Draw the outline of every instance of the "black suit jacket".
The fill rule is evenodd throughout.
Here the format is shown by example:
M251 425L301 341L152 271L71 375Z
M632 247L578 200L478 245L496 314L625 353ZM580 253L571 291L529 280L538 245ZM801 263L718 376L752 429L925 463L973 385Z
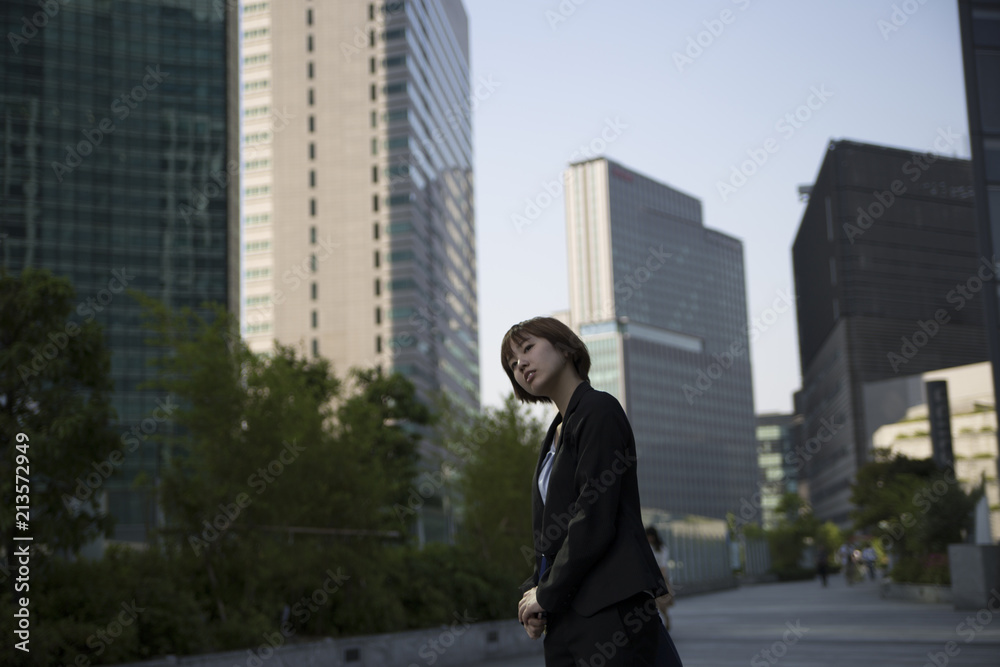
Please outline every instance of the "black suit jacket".
M522 585L522 593L537 584L536 598L544 610L556 612L570 608L584 616L589 616L606 607L647 590L655 597L666 594L667 589L648 542L641 519L634 436L624 411L614 397L583 382L574 391L564 416L557 415L547 432L533 479L533 523L535 562L534 574ZM546 504L542 502L537 482L542 463L560 422L564 422L551 470ZM544 553L549 567L539 581L540 560Z

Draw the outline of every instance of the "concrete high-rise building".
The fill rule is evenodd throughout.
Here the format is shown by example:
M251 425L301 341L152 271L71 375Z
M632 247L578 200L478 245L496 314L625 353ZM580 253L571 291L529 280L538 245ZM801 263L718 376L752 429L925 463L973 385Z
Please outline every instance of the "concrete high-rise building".
M806 453L810 497L815 515L846 527L850 522L850 488L858 468L869 460L870 430L866 424L863 383L987 360L983 315L982 276L987 269L981 262L977 243L971 171L969 161L841 140L830 143L808 201L792 250L796 293L802 388L796 403L803 416L802 441L815 444ZM944 132L936 145L945 147Z
M676 515L693 514L722 519L753 497L758 479L742 245L739 240L702 226L700 201L604 158L572 164L565 175L571 322L588 346L592 359L591 384L616 396L623 405L634 429L640 466L639 481L643 506Z
M467 410L479 410L478 330L467 17L460 0L388 2L287 0L242 3L244 223L244 336L253 350L268 352L275 340L310 355L328 357L341 377L351 368L379 366L406 374L424 399L441 390Z
M987 339L994 376L994 394L1000 396L1000 294L997 290L995 277L1000 268L1000 36L1000 9L996 1L980 0L959 0L959 9L969 125L973 178L976 200L980 250L982 256L992 262L994 276L990 282L990 288L985 290L984 315L988 334Z
M237 18L233 4L207 0L126 0L118 2L34 2L11 0L0 3L0 15L10 29L0 56L0 261L14 275L26 267L45 268L72 281L80 303L70 321L96 321L103 326L111 356L112 402L118 416L123 460L113 476L78 492L107 493L108 509L115 517L115 539L140 542L159 520L154 498L132 488L132 481L143 472L155 483L162 458L151 435L165 426L171 399L157 391L139 388L155 374L147 362L161 352L146 346L139 304L124 291L135 288L175 308L212 302L238 308L237 122Z

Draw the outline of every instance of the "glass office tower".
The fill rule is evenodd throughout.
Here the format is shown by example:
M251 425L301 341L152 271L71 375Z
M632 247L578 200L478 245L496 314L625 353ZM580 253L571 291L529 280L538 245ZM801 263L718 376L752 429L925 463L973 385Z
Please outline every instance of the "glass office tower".
M741 241L702 226L700 201L602 157L571 165L566 174L567 228L571 323L580 333L592 356L591 384L616 396L625 408L634 429L640 463L639 480L643 506L673 513L723 518L755 493L757 477L756 447L742 248Z
M839 139L829 143L792 247L802 385L796 404L804 419L801 436L811 501L816 517L849 527L851 487L858 469L871 459L871 430L866 423L863 384L869 382L983 361L988 357L983 319L982 265L977 243L974 199L969 161Z
M71 279L81 305L71 317L78 321L96 319L104 328L111 353L113 403L118 415L125 459L117 473L102 485L116 521L115 539L140 542L159 518L153 498L129 487L141 471L155 483L161 457L150 436L166 423L153 417L170 397L138 387L151 378L147 362L158 352L145 346L138 304L118 286L136 289L176 307L213 302L236 308L238 296L236 170L227 170L228 157L236 155L239 134L228 116L235 107L236 23L232 4L208 0L81 0L42 3L8 0L0 1L0 18L8 32L0 57L0 185L0 263L13 274L31 265Z
M995 276L1000 267L1000 139L1000 0L959 0L959 8L969 124L973 177L975 191L980 252L993 262L994 272L984 305L987 338L994 376L994 394L1000 397L1000 290Z

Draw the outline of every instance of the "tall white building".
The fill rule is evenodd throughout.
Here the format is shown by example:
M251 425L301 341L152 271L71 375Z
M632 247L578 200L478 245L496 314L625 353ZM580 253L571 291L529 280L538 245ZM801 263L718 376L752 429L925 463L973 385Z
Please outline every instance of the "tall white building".
M742 249L741 241L702 226L700 201L606 159L600 158L570 165L566 175L566 201L571 323L587 344L592 358L591 384L616 396L627 412L636 437L642 505L674 514L694 514L722 519L753 499L757 486L756 446Z
M441 390L469 410L479 409L478 331L467 18L461 0L411 0L392 2L294 0L246 2L242 4L243 233L243 334L253 350L268 352L276 340L309 355L329 358L340 377L352 367L380 367L401 372L414 382L422 398Z

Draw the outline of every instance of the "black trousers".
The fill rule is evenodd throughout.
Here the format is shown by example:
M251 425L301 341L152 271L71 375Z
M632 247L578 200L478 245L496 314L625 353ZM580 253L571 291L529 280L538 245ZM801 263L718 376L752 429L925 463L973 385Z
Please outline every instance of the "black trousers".
M647 594L642 593L610 606L589 617L582 616L571 610L548 614L544 643L545 663L547 667L680 667L681 663L673 644L660 619L654 598Z

